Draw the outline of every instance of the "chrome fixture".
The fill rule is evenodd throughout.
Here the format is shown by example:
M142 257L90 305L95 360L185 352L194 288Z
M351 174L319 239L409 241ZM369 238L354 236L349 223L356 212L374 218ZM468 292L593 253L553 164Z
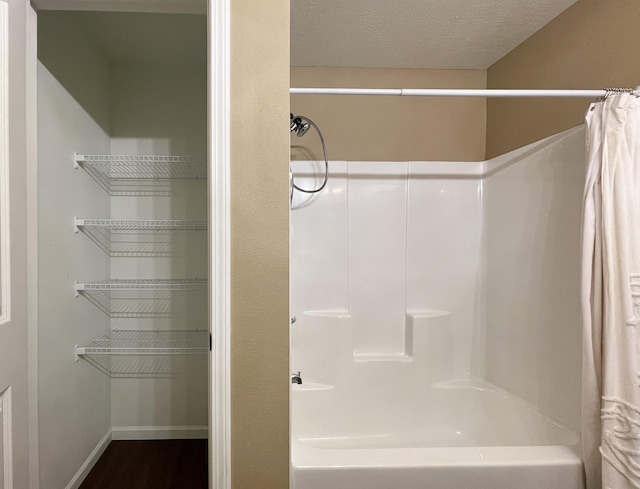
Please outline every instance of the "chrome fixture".
M309 123L302 120L303 116L296 116L292 113L290 113L290 132L296 132L297 137L301 137L305 135L311 127Z
M295 182L293 176L290 171L290 179L291 185L290 200L293 200L293 191L294 189L304 193L313 194L322 191L326 186L328 179L328 159L326 147L323 136L319 128L312 120L305 116L290 114L290 133L295 133L297 137L303 137L312 126L318 134L322 146L325 166L323 183L318 188L312 189L305 189L298 186Z
M291 374L291 380L292 384L297 384L301 385L302 384L301 373L299 370L298 372L294 373Z

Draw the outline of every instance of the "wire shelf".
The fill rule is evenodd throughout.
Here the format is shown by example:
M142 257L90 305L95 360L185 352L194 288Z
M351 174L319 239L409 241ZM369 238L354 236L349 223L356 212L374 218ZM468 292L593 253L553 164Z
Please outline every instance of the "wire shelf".
M171 193L172 187L171 180L203 180L207 178L207 169L204 160L196 157L145 155L86 155L74 154L74 167L84 169L109 195L167 195Z
M161 378L192 377L205 369L206 355L209 351L209 333L204 330L115 330L82 346L77 344L75 350L76 360L82 358L111 378Z
M206 279L111 279L97 282L76 282L75 287L76 295L81 295L86 298L107 315L112 318L145 318L180 317L206 310L207 296L206 298L207 283Z
M129 378L189 378L191 382L195 376L207 371L207 356L199 354L179 355L164 355L160 354L148 355L95 355L87 354L80 357L95 367L110 378L116 378L120 379Z
M100 281L76 283L76 290L148 290L193 290L206 288L207 280L195 278L196 279L111 279Z
M84 346L76 347L76 355L165 355L204 354L209 352L209 333L204 330L185 330L181 331L169 330L114 330L102 337L94 340Z
M186 232L207 230L207 221L185 220L123 220L101 219L85 219L75 218L74 225L76 232L81 231L110 256L171 256L184 253L191 243L187 238Z

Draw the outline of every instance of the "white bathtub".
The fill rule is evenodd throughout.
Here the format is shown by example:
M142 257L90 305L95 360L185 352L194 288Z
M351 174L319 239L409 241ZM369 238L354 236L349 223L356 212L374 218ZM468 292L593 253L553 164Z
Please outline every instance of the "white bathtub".
M579 440L576 433L552 421L521 400L488 384L480 382L444 382L417 389L408 382L393 383L383 379L370 383L349 383L349 388L310 383L292 387L292 475L295 489L578 489L583 487L581 462L576 449Z
M312 197L295 194L291 215L291 312L298 320L291 326L291 372L301 371L304 384L292 388L292 479L296 489L581 489L583 477L575 433L539 413L538 407L575 429L580 426L580 345L579 262L570 250L579 249L580 206L583 182L584 130L578 128L483 163L419 162L331 162L327 190ZM311 187L322 178L323 164L299 162L291 164L298 184ZM453 381L481 375L535 403L536 408L488 384Z

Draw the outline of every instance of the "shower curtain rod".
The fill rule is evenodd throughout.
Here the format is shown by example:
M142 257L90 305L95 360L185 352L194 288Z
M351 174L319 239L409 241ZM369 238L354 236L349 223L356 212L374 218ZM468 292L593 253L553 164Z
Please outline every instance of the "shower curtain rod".
M613 93L635 93L637 89L617 88L612 88L596 90L534 89L381 89L359 88L291 88L289 93L304 95L371 95L402 96L481 97L570 97L601 98Z

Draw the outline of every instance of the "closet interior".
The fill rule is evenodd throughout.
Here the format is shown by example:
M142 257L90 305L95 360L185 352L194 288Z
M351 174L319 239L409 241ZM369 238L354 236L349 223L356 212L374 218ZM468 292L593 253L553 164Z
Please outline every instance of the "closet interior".
M38 426L41 488L77 487L111 441L208 438L208 355L210 348L207 294L207 19L202 15L43 11L38 14Z

